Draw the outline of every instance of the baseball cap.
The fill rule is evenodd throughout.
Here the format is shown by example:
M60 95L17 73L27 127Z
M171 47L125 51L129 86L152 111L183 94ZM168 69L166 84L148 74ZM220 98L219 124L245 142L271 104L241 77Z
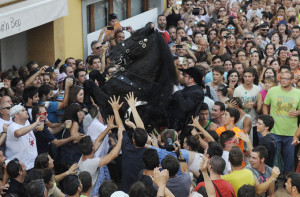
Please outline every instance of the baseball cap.
M9 111L11 117L14 117L15 114L21 111L24 107L23 106L19 104L20 105L16 105L14 106L10 109L10 113Z

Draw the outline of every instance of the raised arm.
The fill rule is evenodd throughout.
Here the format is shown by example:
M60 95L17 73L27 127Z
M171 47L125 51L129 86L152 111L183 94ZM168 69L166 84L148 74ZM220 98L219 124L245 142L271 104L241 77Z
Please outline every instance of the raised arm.
M267 114L269 114L269 110L270 106L265 104L263 104L262 108L263 114L269 115Z
M244 132L239 132L238 134L240 139L242 139L245 143L246 141L247 147L247 152L250 154L252 152L253 146L249 137L248 134L242 133Z
M216 197L216 194L214 186L211 179L210 178L207 171L209 160L205 155L203 155L202 160L202 162L200 164L200 169L202 173L204 179L205 187L208 197Z
M62 102L59 102L57 109L58 110L65 108L68 104L69 100L69 90L70 88L73 84L73 79L71 78L67 78L66 81L65 85L65 89L64 98Z
M119 109L122 107L123 103L123 102L120 104L119 105L120 95L117 100L115 96L115 94L112 98L111 96L109 101L108 101L112 107L114 114L116 123L118 128L120 128L121 127L124 131L125 129L125 128L119 114Z
M257 180L255 180L255 189L257 194L260 195L261 195L267 191L275 181L279 175L280 173L280 171L278 167L274 166L272 170L272 174L271 176L266 182L259 184Z
M111 129L116 128L116 125L114 125L114 116L109 116L109 118L107 120L107 127L97 138L94 143L95 152L99 147L100 147L104 139L107 134Z
M14 131L14 136L17 137L17 138L22 136L28 133L32 130L38 126L42 125L43 124L45 123L42 121L40 121L40 116L39 116L34 123L30 124L31 125L26 126Z
M133 116L136 126L136 127L140 128L145 129L144 124L138 113L135 104L136 106L137 100L137 96L135 99L134 94L135 93L131 92L126 95L125 99L130 107L132 112Z
M25 87L25 88L31 85L37 77L44 73L45 73L45 71L48 67L49 66L44 66L34 74L27 79L24 85Z
M108 154L102 158L101 159L99 165L99 167L106 165L109 163L118 156L121 149L123 136L124 127L123 129L121 125L118 130L118 140L116 145L109 154Z
M198 118L195 118L192 116L193 123L188 125L188 126L192 126L198 129L204 136L208 141L208 142L213 141L215 141L213 137L204 129L203 128L199 123L197 119Z

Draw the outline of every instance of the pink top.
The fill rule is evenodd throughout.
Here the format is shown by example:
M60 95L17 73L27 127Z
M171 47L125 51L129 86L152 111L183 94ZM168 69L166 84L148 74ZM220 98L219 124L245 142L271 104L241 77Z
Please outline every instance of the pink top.
M259 92L261 94L262 98L262 102L264 102L265 98L267 94L267 93L266 89L264 89Z

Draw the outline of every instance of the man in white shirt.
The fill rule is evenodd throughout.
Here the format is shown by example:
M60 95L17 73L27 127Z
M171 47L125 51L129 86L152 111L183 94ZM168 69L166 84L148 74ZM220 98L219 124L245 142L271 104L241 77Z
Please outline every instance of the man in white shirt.
M12 123L12 119L9 114L9 112L12 106L9 102L0 102L0 116L1 114L0 123L0 145L1 147L4 143L7 135L7 127Z
M38 154L36 144L36 139L34 134L32 130L39 126L43 126L43 123L38 116L37 120L31 125L28 120L29 116L26 110L23 106L19 105L14 105L10 110L10 116L12 117L13 121L9 126L7 130L6 149L5 153L8 160L13 160L11 159L17 158L22 161L23 161L26 167L26 170L31 170L34 166L34 161Z
M250 132L250 138L254 140L252 142L255 147L258 143L258 140L256 128L257 118L257 113L254 107L256 107L257 103L257 96L260 90L258 86L254 84L254 81L259 79L256 79L257 75L257 71L253 67L249 67L249 68L244 69L243 74L242 84L237 87L234 91L233 97L237 97L241 98L243 106L242 106L245 112L251 116L252 126L253 133Z

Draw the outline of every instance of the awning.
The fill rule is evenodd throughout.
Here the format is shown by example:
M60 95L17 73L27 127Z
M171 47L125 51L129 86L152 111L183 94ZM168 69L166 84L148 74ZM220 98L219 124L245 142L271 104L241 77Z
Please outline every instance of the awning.
M27 0L0 8L0 39L22 32L30 29L47 23L55 20L68 14L68 0Z

